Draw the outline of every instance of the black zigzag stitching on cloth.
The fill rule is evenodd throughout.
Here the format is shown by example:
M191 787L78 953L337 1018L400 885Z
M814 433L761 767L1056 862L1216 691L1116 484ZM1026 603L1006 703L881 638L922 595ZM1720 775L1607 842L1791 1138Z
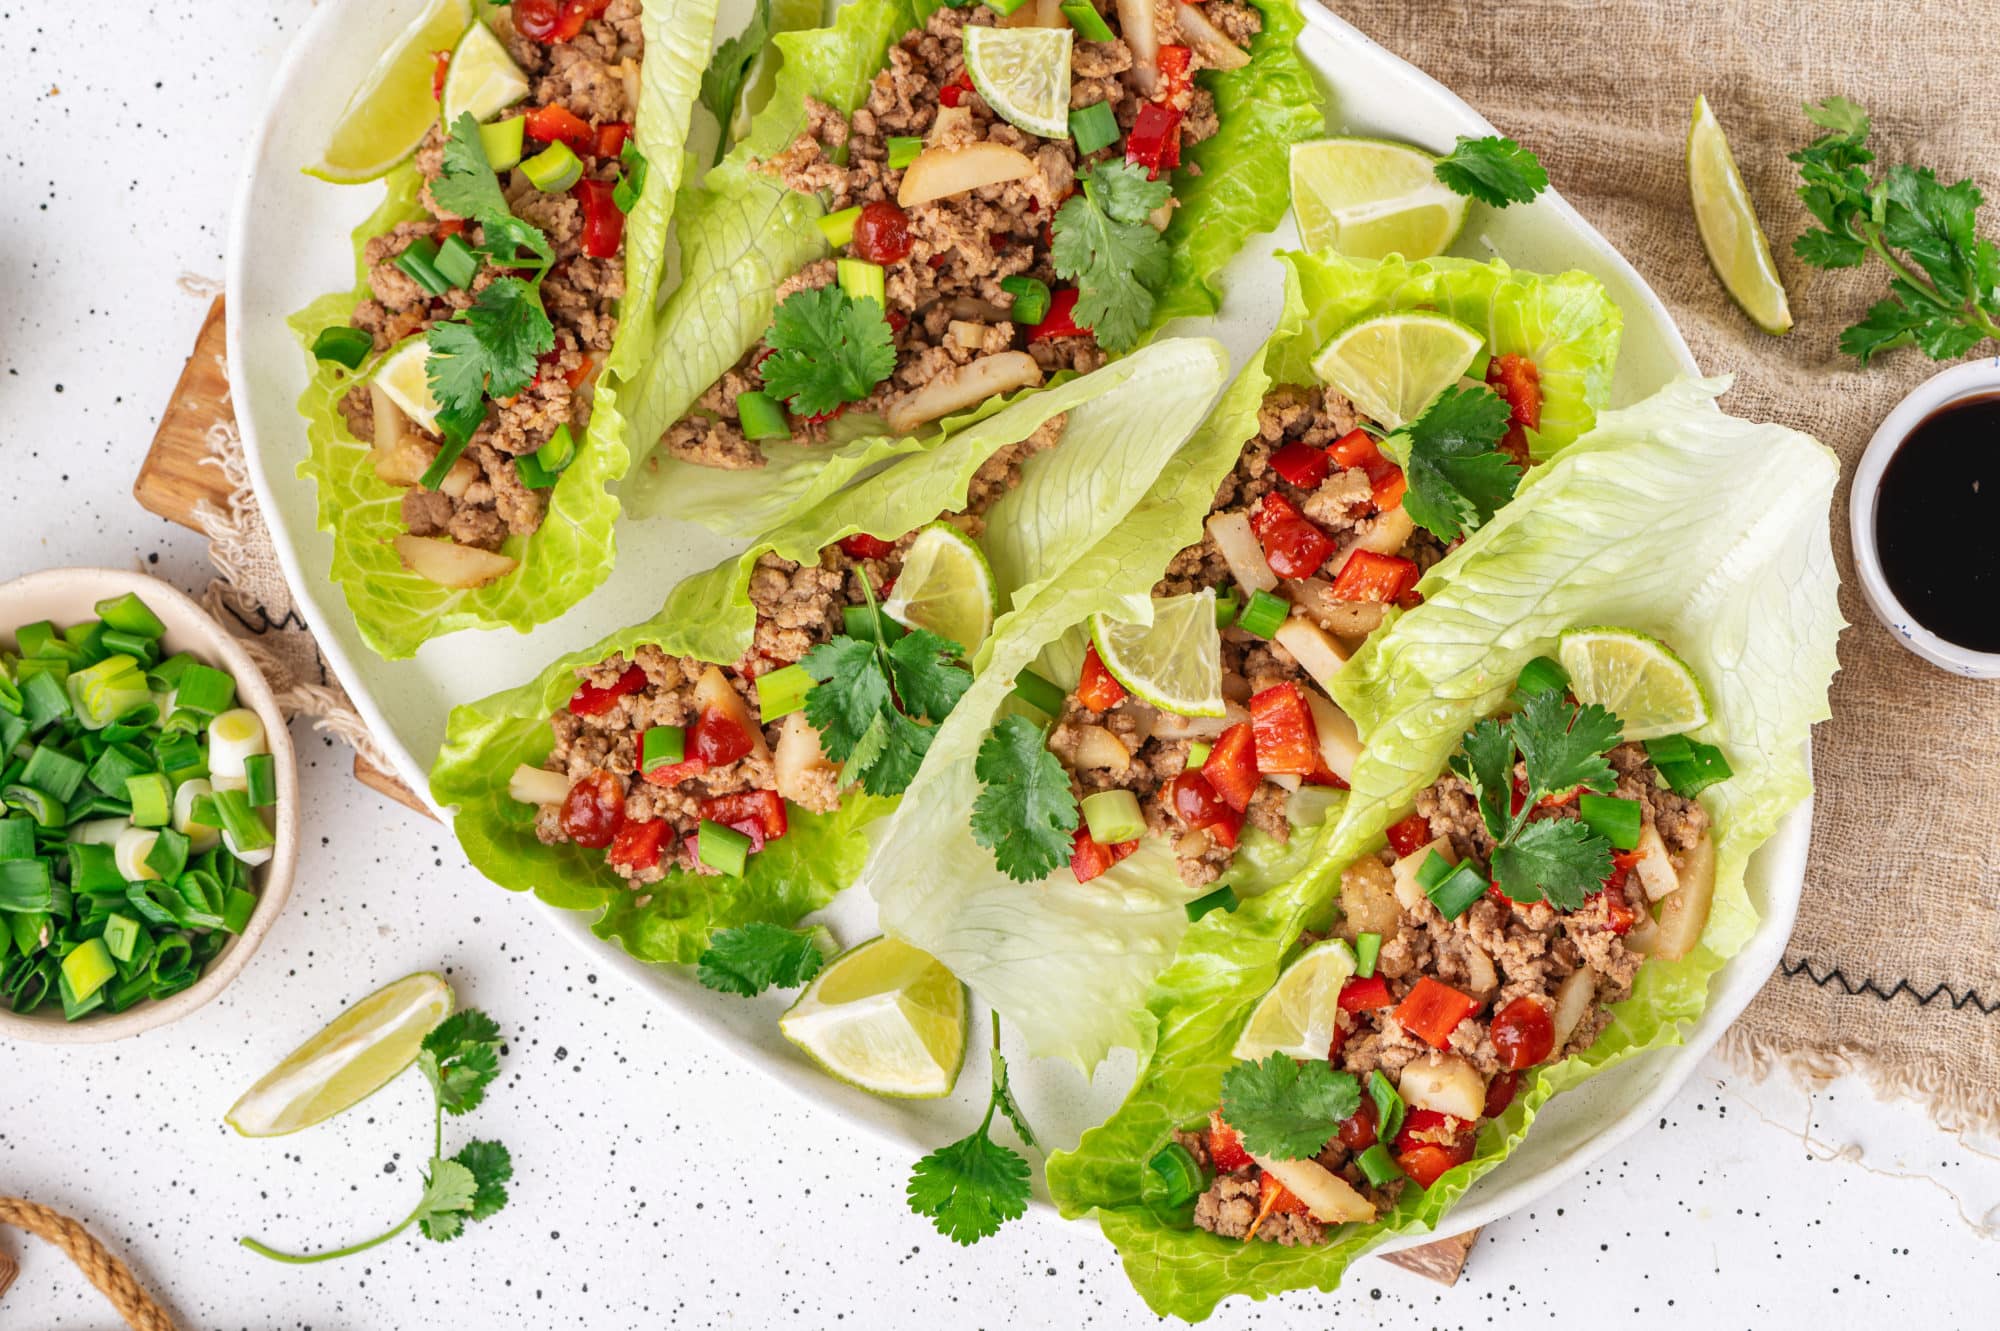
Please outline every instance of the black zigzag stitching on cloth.
M1927 1007L1942 997L1955 1010L1971 1007L1982 1014L1990 1016L2000 1012L2000 1000L1989 1001L1982 998L1977 989L1969 989L1962 994L1941 981L1927 993L1921 992L1906 980L1899 980L1886 991L1871 977L1857 984L1849 979L1838 966L1821 973L1813 971L1809 957L1781 962L1781 971L1786 978L1797 978L1802 975L1821 989L1835 983L1849 996L1872 996L1886 1002L1906 993L1921 1007Z

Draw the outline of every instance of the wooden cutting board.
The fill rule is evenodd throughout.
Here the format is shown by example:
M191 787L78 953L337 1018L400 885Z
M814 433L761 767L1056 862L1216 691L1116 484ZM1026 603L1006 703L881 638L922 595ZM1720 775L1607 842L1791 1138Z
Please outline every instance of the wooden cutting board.
M226 511L229 494L220 469L202 461L209 456L207 433L214 424L232 419L225 368L224 297L219 294L211 305L133 487L134 497L148 511L196 531L201 530L194 511L202 501ZM1383 1257L1386 1261L1448 1286L1457 1282L1477 1237L1477 1230ZM362 783L424 816L431 816L424 803L397 778L356 755L353 774Z

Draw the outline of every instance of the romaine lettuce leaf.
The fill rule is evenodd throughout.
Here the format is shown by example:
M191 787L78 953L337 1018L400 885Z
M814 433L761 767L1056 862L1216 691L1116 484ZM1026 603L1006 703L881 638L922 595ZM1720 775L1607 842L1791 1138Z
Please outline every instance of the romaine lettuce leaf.
M1368 643L1342 675L1339 701L1357 721L1366 744L1348 804L1315 870L1217 923L1197 925L1147 1001L1158 1039L1122 1109L1048 1164L1050 1190L1066 1216L1095 1211L1135 1286L1155 1311L1198 1320L1225 1296L1335 1287L1350 1260L1391 1233L1434 1229L1469 1184L1508 1156L1550 1095L1638 1052L1676 1043L1705 1005L1709 978L1749 939L1757 918L1743 879L1750 855L1810 790L1804 751L1811 723L1824 718L1841 620L1826 518L1838 469L1832 454L1800 433L1728 418L1713 405L1727 380L1680 381L1632 408L1603 413L1595 430L1527 477L1522 496L1430 573L1425 602ZM1622 624L1660 635L1694 667L1709 691L1715 717L1696 737L1723 747L1735 776L1705 793L1718 855L1716 900L1700 947L1679 962L1650 961L1611 1025L1586 1053L1534 1073L1505 1114L1482 1128L1477 1156L1423 1193L1413 1189L1376 1224L1343 1228L1327 1246L1300 1248L1225 1240L1192 1228L1189 1206L1167 1207L1144 1166L1175 1129L1213 1108L1236 1031L1276 975L1301 928L1327 916L1340 867L1382 845L1384 829L1436 775L1467 725L1499 706L1521 666L1578 624Z
M647 5L642 14L646 48L633 135L650 164L645 190L626 223L625 298L618 303L619 328L595 388L590 421L576 460L554 487L543 526L528 538L510 537L505 550L521 562L514 572L481 588L443 588L404 569L390 542L402 531L401 489L379 480L369 459L369 442L354 439L337 408L357 376L332 362L317 362L297 408L306 421L308 451L297 472L317 485L318 526L334 536L331 577L341 587L364 641L386 659L407 658L433 636L463 629L508 626L522 632L555 618L597 586L612 568L618 501L608 490L629 466L626 412L630 382L648 360L655 332L651 309L663 267L668 226L684 165L687 125L713 32L717 0L693 0L675 5ZM353 290L321 297L287 321L305 347L326 326L345 323L358 303L369 296L361 250L366 241L401 222L427 216L416 197L420 182L412 163L390 173L385 201L353 234L357 281Z

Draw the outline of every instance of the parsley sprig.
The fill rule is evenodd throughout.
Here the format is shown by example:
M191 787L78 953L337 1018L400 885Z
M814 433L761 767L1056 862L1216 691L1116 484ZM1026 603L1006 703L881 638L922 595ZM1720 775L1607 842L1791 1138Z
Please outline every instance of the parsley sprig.
M1600 887L1612 871L1611 843L1580 820L1530 818L1542 798L1580 788L1601 792L1614 788L1616 778L1605 755L1621 741L1621 722L1597 703L1580 706L1569 701L1560 689L1552 688L1530 695L1517 713L1507 720L1483 719L1464 735L1461 751L1450 759L1450 768L1474 790L1485 827L1496 843L1490 862L1494 878L1508 898L1525 903L1546 900L1558 909L1575 910ZM1526 796L1518 813L1512 811L1514 769L1517 753L1525 771Z
M1255 1155L1278 1159L1309 1159L1319 1154L1345 1121L1358 1111L1362 1092L1356 1076L1317 1059L1306 1063L1276 1051L1260 1062L1240 1061L1223 1075L1221 1111L1224 1121L1240 1135L1245 1149Z
M1510 138L1496 135L1477 138L1460 135L1453 150L1434 164L1435 178L1458 194L1473 197L1496 208L1505 208L1511 203L1527 203L1548 187L1548 174L1534 153Z
M996 1112L1006 1115L1025 1145L1037 1147L1036 1138L1010 1089L1007 1061L1001 1053L999 1015L992 1013L991 1089L984 1117L975 1132L920 1159L912 1169L905 1196L912 1211L930 1218L939 1232L960 1245L970 1245L996 1232L1003 1223L1024 1215L1030 1192L1030 1165L1019 1153L992 1140L988 1134Z
M983 785L972 811L971 829L975 842L993 851L997 868L1016 881L1037 881L1068 861L1080 815L1068 772L1047 746L1047 731L1019 714L1003 717L981 743L975 759L975 775Z
M821 968L825 959L812 930L792 930L767 922L757 922L716 932L698 958L697 980L707 988L751 998L769 988L797 988L810 982Z
M797 290L778 306L766 343L774 351L759 366L767 390L788 402L793 413L806 416L824 415L845 404L863 400L896 369L892 333L879 303L871 297L855 300L837 286Z
M507 1147L496 1141L472 1140L448 1159L442 1153L442 1129L445 1115L460 1116L477 1107L499 1070L500 1032L493 1020L480 1010L467 1009L445 1019L425 1037L417 1062L435 1095L434 1145L424 1182L424 1191L414 1209L400 1223L373 1238L335 1250L304 1255L281 1252L247 1236L238 1241L261 1256L290 1264L310 1264L349 1256L387 1242L415 1224L427 1238L444 1243L458 1237L466 1222L484 1221L504 1207L513 1166Z
M891 642L884 641L879 611L870 618L875 627L867 638L839 635L809 652L800 663L817 682L804 696L805 717L820 733L820 746L828 758L844 764L843 783L858 778L866 793L885 796L903 793L915 776L940 724L971 684L971 673L959 663L959 646L927 630L912 630ZM863 586L872 609L873 593Z
M1800 169L1799 195L1820 226L1797 237L1792 250L1806 264L1825 269L1856 267L1874 258L1891 271L1890 294L1841 335L1840 348L1866 365L1876 354L1913 344L1934 360L1955 359L1987 339L2000 340L2000 250L1975 229L1983 195L1970 178L1943 185L1931 169L1898 164L1871 175L1875 154L1865 146L1871 119L1861 107L1841 96L1804 107L1807 118L1827 132L1789 157Z
M1499 446L1508 429L1509 407L1490 387L1450 387L1401 431L1407 442L1405 509L1412 520L1447 542L1486 523L1513 496L1522 471Z
M1145 169L1121 160L1099 163L1078 177L1080 190L1061 205L1053 221L1051 256L1057 274L1077 282L1078 298L1071 317L1078 326L1090 329L1104 350L1119 354L1135 346L1150 324L1156 301L1154 290L1166 281L1171 261L1169 246L1146 218L1171 198L1170 182L1148 180Z

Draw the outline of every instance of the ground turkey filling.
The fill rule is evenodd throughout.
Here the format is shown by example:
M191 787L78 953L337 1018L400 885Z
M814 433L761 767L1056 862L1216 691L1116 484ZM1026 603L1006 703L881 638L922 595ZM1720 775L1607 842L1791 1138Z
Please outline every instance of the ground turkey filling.
M1160 598L1211 589L1240 598L1244 595L1214 534L1217 518L1243 518L1258 529L1276 594L1291 601L1290 618L1272 641L1232 625L1221 633L1225 718L1186 718L1159 711L1124 693L1091 654L1050 738L1050 748L1070 768L1078 796L1125 788L1138 796L1150 833L1171 839L1183 882L1196 887L1215 880L1230 863L1244 822L1283 842L1289 838L1288 798L1299 781L1341 785L1346 773L1336 765L1269 775L1276 731L1304 723L1308 749L1320 750L1314 718L1333 705L1294 650L1322 653L1311 664L1324 670L1328 650L1344 660L1354 642L1378 625L1388 601L1347 598L1341 574L1360 550L1395 563L1394 585L1370 581L1359 590L1395 601L1443 551L1436 539L1411 524L1400 506L1401 473L1382 457L1347 399L1333 389L1285 386L1267 393L1259 414L1259 433L1247 442L1210 510L1210 534L1176 554L1152 594ZM1210 761L1191 773L1187 759L1195 742L1211 745ZM1255 766L1232 783L1223 766L1247 759ZM1132 842L1096 857L1114 862ZM1247 803L1235 804L1230 792L1248 792ZM1276 577L1273 561L1291 576Z
M675 868L713 872L700 862L693 836L704 816L747 833L755 850L785 827L784 802L818 813L834 809L841 793L837 767L821 756L817 734L798 712L768 726L750 725L749 752L706 769L637 774L645 730L654 726L679 726L689 731L688 758L695 757L699 744L694 732L713 708L714 690L730 690L745 720L758 716L757 677L802 659L812 648L843 632L843 610L865 602L864 578L879 602L899 574L914 531L893 542L854 536L824 549L817 565L801 565L768 553L756 562L748 588L757 619L752 645L741 659L726 666L666 654L650 644L578 671L579 692L551 719L556 743L544 766L569 780L567 796L539 807L535 828L541 841L607 848L610 867L636 884L653 883ZM984 513L1019 481L1023 459L1058 442L1066 418L1058 414L1024 441L996 452L973 477L964 511L943 516L974 538L984 532Z
M574 193L542 194L519 169L501 175L512 212L545 232L557 256L538 289L557 341L531 386L513 398L490 404L486 418L436 491L407 481L401 507L407 530L419 537L448 536L461 544L497 551L508 535L533 533L543 521L547 491L524 486L513 459L537 450L565 423L580 442L588 423L587 386L612 344L624 279L623 254L595 258L581 252L585 210ZM516 32L504 8L489 20L517 65L532 80L531 106L560 106L592 127L630 123L635 108L628 97L642 53L639 0L612 0L570 40L547 45ZM463 233L468 244L483 245L483 230L434 204L427 184L441 172L445 135L434 125L416 152L415 164L426 185L419 197L434 220L404 222L366 242L363 253L371 296L356 307L350 323L370 334L378 354L470 306L478 293L505 271L483 260L471 285L433 298L393 262L413 243ZM351 433L364 443L376 437L370 394L365 383L350 391L339 404ZM609 183L619 178L619 158L613 154L582 154L586 179ZM419 429L415 437L424 454L415 475L439 452L442 436Z
M1607 1005L1629 997L1653 921L1646 892L1621 855L1606 886L1573 912L1511 901L1494 889L1455 920L1446 920L1420 888L1400 890L1392 865L1449 846L1451 855L1485 870L1493 845L1468 784L1449 773L1417 796L1415 813L1391 831L1391 847L1349 867L1342 877L1340 937L1376 932L1382 939L1375 977L1347 982L1329 1060L1361 1078L1378 1069L1408 1092L1409 1077L1449 1069L1485 1085L1481 1117L1497 1116L1511 1101L1523 1071L1589 1048L1610 1021ZM1293 1244L1322 1243L1329 1229L1252 1163L1218 1113L1206 1131L1182 1131L1175 1139L1216 1174L1194 1208L1195 1225L1223 1236ZM1376 1111L1365 1095L1361 1110L1315 1160L1381 1210L1406 1186L1428 1186L1443 1171L1471 1157L1476 1123L1415 1106L1392 1142L1383 1143L1407 1176L1380 1190L1369 1186L1354 1157L1375 1142ZM1611 751L1617 796L1640 802L1644 827L1657 834L1678 873L1707 838L1708 816L1701 804L1667 790L1640 744L1627 743ZM1402 1021L1407 999L1422 986L1447 986L1466 1013L1436 1043L1414 1034ZM1545 805L1533 817L1576 818L1574 801Z
M896 350L896 368L855 411L886 414L901 429L897 403L919 388L949 384L976 362L1009 353L1033 358L1006 387L1017 387L1059 370L1094 370L1107 359L1090 335L1035 336L1009 319L1016 297L1000 287L1003 279L1023 275L1056 289L1062 285L1051 264L1049 224L1085 165L1117 157L1118 144L1081 158L1073 138L1043 139L999 119L970 85L961 56L965 25L993 25L999 17L985 7L939 9L891 48L864 105L848 116L809 97L806 129L789 148L761 166L791 189L821 195L830 213L867 204L865 222L887 217L883 238L857 231L854 256L886 267L887 316ZM1033 162L1029 176L901 209L895 202L905 171L887 166L890 137L923 137L929 147L959 148L988 141L1018 150ZM668 430L665 447L676 459L739 470L763 465L762 448L746 437L735 406L741 392L761 389L761 343L699 399L695 410ZM1123 133L1129 132L1144 102L1115 10L1102 16L1115 35L1110 42L1073 41L1071 108L1109 103ZM1211 93L1191 86L1181 96L1180 142L1183 148L1215 135L1218 123ZM1262 24L1254 9L1226 0L1210 0L1200 8L1227 38L1246 48ZM780 285L776 299L835 282L835 261L826 258L809 265ZM1154 26L1176 42L1178 0L1160 0ZM792 418L794 437L811 442L825 437L824 420ZM1197 48L1191 69L1206 67ZM996 361L978 373L1000 372ZM833 160L844 146L845 166Z

